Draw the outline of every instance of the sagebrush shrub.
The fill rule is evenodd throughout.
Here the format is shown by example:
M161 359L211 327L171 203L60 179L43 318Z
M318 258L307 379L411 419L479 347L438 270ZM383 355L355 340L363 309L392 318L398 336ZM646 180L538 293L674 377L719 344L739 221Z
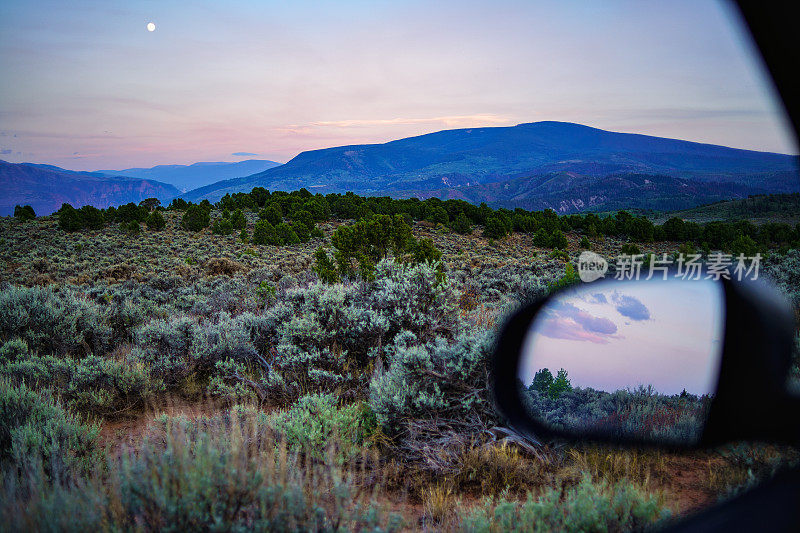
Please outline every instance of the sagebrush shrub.
M23 385L14 385L6 379L0 378L0 465L5 474L28 476L37 474L40 468L46 477L66 481L92 470L101 456L97 438L100 427L83 423L75 416L66 411L47 393L38 393Z
M128 449L108 457L96 475L89 476L79 484L60 486L34 476L13 486L6 485L0 501L0 517L10 530L217 531L397 531L401 523L397 516L386 516L346 469L326 460L308 462L271 436L262 414L251 409L235 408L221 416L193 421L183 418L162 418L157 421L163 427L164 439L147 439L136 449Z
M363 446L377 429L377 424L374 416L366 404L357 403L342 407L337 407L337 397L333 394L311 394L302 397L288 410L270 415L267 422L284 440L288 446L320 459L324 458L328 453L328 447L334 447L333 453L337 460L342 461L358 458L362 454Z
M463 332L451 342L441 337L424 344L418 344L416 336L408 330L396 337L393 345L387 347L388 368L385 372L374 377L370 384L370 405L381 425L391 434L398 435L419 420L428 420L455 428L476 428L493 420L495 415L489 403L488 384L489 361L494 343L493 332Z
M195 365L190 354L196 338L199 334L199 327L195 320L184 316L167 318L152 320L138 328L134 333L134 337L136 345L129 355L131 362L145 364L154 376L161 378L166 384L174 384L192 372Z
M106 323L104 315L98 304L80 296L71 290L56 291L49 287L38 287L26 288L6 285L0 292L0 340L4 341L17 338L26 342L30 350L46 353L63 354L93 352L102 353L108 348L113 332L110 326Z
M17 361L28 355L29 351L27 343L23 340L16 338L3 343L0 347L0 365Z
M106 415L119 412L137 405L150 398L164 387L160 380L151 378L150 374L143 366L123 364L111 359L90 355L81 359L58 358L51 356L31 356L12 362L0 365L0 376L12 383L26 384L37 389L49 388L57 392L65 403L71 408L90 411L99 415Z

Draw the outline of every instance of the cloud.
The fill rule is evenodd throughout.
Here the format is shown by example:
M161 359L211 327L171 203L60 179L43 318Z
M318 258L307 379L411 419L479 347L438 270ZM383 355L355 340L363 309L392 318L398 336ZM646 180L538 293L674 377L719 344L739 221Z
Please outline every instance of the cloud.
M617 327L610 319L603 317L596 317L570 303L560 303L557 308L560 315L572 319L586 330L595 333L600 333L609 335L617 332Z
M616 338L617 327L609 318L594 316L570 303L562 302L557 302L549 311L546 319L539 329L539 333L547 337L559 339L585 341L596 343L608 343L610 339Z
M624 316L636 321L649 320L650 318L650 311L641 301L631 296L618 294L614 294L613 298L617 311Z
M9 149L2 149L1 151L0 149L0 154L4 155L8 155L13 153L13 150Z
M590 296L589 301L589 302L594 303L601 303L603 304L608 303L607 299L605 295L601 293L595 293Z
M447 127L476 127L479 125L489 125L508 124L512 121L508 117L492 114L476 114L474 115L462 115L444 116L424 118L401 118L401 117L389 119L353 119L333 121L327 121L311 122L313 126L346 128L368 126L399 125L428 124L441 124Z
M248 152L236 152L231 154L233 156L255 156L260 154Z
M556 339L585 341L600 344L607 344L609 341L609 337L604 335L587 331L573 320L568 318L549 317L542 326L539 331L543 336Z

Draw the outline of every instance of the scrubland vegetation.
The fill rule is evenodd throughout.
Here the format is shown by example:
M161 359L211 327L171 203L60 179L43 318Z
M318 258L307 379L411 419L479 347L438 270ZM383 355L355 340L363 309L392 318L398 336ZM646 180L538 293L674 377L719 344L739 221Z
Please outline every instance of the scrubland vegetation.
M711 398L707 396L698 396L685 392L670 396L655 391L652 386L641 386L632 390L619 390L608 392L591 388L572 387L565 370L560 370L555 378L547 368L538 371L529 387L520 384L524 391L523 399L529 412L536 413L551 426L566 429L605 434L622 439L630 438L657 439L663 442L680 444L694 442L701 437L700 432L706 419Z
M153 530L364 530L563 531L638 529L690 511L749 486L797 457L786 449L744 445L684 456L648 451L518 445L492 407L487 381L496 325L519 304L577 281L572 263L585 247L613 257L625 246L638 246L643 253L675 253L682 247L769 252L762 269L795 304L800 303L798 229L787 225L695 224L669 220L661 226L623 212L606 217L500 210L458 202L399 200L341 195L255 191L225 198L217 205L174 202L166 209L153 202L107 209L63 207L55 216L35 219L26 213L0 220L4 263L0 275L0 529ZM609 399L564 383L556 375L545 389L531 388L530 400L556 420L565 401L608 406ZM696 398L659 398L641 393L656 414L703 402Z

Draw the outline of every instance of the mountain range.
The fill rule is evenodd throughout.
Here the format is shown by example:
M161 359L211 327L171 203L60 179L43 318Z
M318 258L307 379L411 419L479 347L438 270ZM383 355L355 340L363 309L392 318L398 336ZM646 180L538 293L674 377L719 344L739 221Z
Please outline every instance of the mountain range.
M606 208L628 202L658 204L666 199L678 198L674 208L682 208L718 200L768 192L791 192L800 190L797 156L760 152L636 134L610 132L577 124L561 122L537 122L508 127L473 128L449 130L378 144L354 145L303 152L285 164L251 176L223 181L190 191L182 196L193 202L204 198L215 201L228 193L248 191L257 186L273 190L293 190L304 187L313 192L353 192L370 195L460 198L474 202L485 201L493 206L541 208L553 207L563 212Z
M4 184L0 196L0 216L11 214L15 205L31 205L37 214L46 215L60 208L62 203L69 203L75 207L91 204L97 207L105 207L140 201L149 197L157 197L165 203L189 189L233 177L250 175L281 164L265 160L247 160L233 163L217 162L201 162L190 165L161 165L150 168L134 168L122 170L102 170L89 172L73 171L50 165L27 163L18 164L0 161L0 183Z
M121 170L102 170L96 171L103 174L115 176L124 176L156 180L172 185L184 192L223 180L252 175L280 165L281 164L273 161L252 159L233 163L225 162L200 162L189 165L160 165L150 168L132 168Z
M745 150L638 134L612 132L577 124L561 122L536 122L514 126L447 130L378 144L351 145L303 152L284 164L257 159L232 163L200 163L90 172L75 172L47 165L0 163L0 215L11 213L15 204L31 204L39 214L53 212L65 201L77 207L89 203L100 207L155 197L167 201L176 195L192 201L207 199L215 203L227 193L248 192L254 187L288 191L305 188L314 193L353 192L364 195L456 199L498 207L537 209L551 208L561 213L637 208L664 210L684 209L712 202L768 193L800 192L799 156Z
M15 205L31 205L38 215L46 215L58 210L63 203L69 203L75 207L90 204L101 208L133 202L137 202L149 197L155 197L165 202L181 193L178 189L171 185L152 180L119 176L108 176L101 173L71 171L56 166L25 163L16 164L0 160L0 216L12 214Z

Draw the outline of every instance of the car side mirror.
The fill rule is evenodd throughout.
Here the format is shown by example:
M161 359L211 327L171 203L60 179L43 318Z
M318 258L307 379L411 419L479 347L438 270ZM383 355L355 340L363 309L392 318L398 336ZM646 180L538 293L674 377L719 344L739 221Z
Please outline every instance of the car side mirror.
M669 278L646 280L605 280L568 287L519 310L506 323L498 341L493 366L494 394L497 407L514 429L537 441L557 439L682 448L709 446L740 439L800 443L799 399L789 394L786 386L794 340L794 314L779 294L763 282L747 280Z

